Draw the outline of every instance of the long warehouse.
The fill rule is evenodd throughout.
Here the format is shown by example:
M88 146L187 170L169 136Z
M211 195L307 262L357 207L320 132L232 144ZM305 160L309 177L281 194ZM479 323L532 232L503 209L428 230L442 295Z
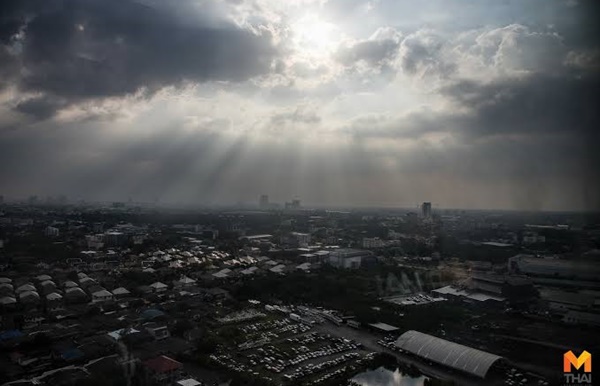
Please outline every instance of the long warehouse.
M462 371L480 378L485 378L489 370L493 364L502 359L502 357L483 351L475 349L416 331L410 330L401 335L394 344L401 349L407 352L454 369Z

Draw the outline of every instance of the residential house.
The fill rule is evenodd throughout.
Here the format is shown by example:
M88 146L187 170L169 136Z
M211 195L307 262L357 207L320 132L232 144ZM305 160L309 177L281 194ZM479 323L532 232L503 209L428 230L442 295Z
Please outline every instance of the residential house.
M168 328L164 325L158 324L159 323L150 322L145 324L144 325L149 334L153 336L156 340L160 340L168 338L170 335Z
M103 289L92 293L92 301L93 303L110 301L113 300L113 294L105 289Z
M156 282L150 285L150 287L154 293L160 293L166 291L168 287L166 284L160 282Z
M163 355L147 360L143 363L149 384L162 385L171 385L182 376L183 367L182 363Z

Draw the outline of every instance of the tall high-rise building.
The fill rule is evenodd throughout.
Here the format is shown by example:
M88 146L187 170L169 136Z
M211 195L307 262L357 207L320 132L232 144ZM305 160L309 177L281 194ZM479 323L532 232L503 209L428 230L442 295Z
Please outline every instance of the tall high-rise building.
M424 202L421 207L422 213L422 217L426 218L430 218L431 216L431 202Z
M265 209L269 207L269 199L268 195L261 195L259 199L259 206L260 208Z

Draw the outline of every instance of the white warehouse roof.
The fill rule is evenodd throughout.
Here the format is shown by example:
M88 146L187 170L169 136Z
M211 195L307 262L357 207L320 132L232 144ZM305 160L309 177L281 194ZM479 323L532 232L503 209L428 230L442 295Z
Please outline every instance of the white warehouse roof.
M413 330L410 330L401 335L396 342L396 346L406 351L418 356L449 367L466 372L484 379L488 371L494 363L502 357L489 353L452 342Z

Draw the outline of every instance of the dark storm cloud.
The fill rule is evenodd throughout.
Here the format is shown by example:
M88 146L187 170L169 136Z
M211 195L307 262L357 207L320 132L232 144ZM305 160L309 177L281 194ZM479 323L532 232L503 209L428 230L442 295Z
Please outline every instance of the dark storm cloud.
M468 136L482 136L515 134L538 135L546 135L563 134L576 136L583 135L595 135L600 122L600 113L597 107L600 101L599 91L600 83L600 74L572 75L556 76L536 75L520 78L501 79L490 83L480 83L473 81L460 81L443 89L442 93L471 111L459 125L466 131Z
M11 85L13 81L19 74L19 64L15 57L12 55L6 47L0 44L0 91L7 87Z
M153 7L127 0L73 0L59 1L9 0L1 2L2 14L8 15L0 20L0 40L14 48L14 56L22 66L21 77L13 80L21 89L46 93L74 100L88 98L121 95L134 92L141 88L153 90L166 85L178 84L184 81L230 80L239 81L268 71L276 52L269 34L259 36L239 28L224 20L200 19L194 24L185 20L175 11L189 2L158 3ZM3 60L0 64L0 73L5 73L7 66ZM2 56L6 56L6 48L2 47Z
M15 110L21 113L29 115L37 119L42 120L50 117L54 115L55 111L64 106L65 106L65 102L57 97L42 96L38 97L35 97L21 102L16 105Z

